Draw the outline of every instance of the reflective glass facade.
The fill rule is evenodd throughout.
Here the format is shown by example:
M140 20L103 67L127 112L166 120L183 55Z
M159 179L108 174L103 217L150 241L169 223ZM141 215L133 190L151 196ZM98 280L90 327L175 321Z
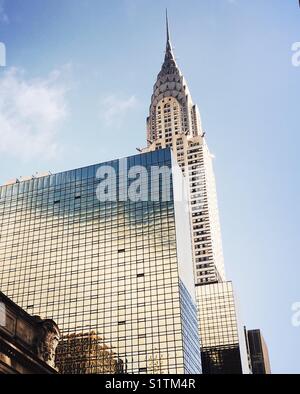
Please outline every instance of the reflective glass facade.
M198 329L193 289L186 273L192 273L192 258L181 248L191 243L188 227L188 212L175 212L180 208L174 201L175 183L171 174L171 198L167 201L162 201L160 187L156 191L158 198L154 201L113 201L99 202L95 192L99 184L96 174L99 167L109 165L116 169L117 176L122 175L118 160L0 187L0 288L12 299L31 314L53 318L61 329L63 340L59 346L57 361L61 371L67 373L201 373ZM171 167L173 162L171 151L167 149L130 157L127 161L129 168L135 165ZM129 181L124 179L117 184L118 191L122 191ZM180 231L184 231L184 242L179 241Z
M231 281L213 284L201 285L196 287L197 300L199 308L200 325L201 351L203 374L236 374L249 373L249 367L245 337L243 332L237 329L241 326L239 322L233 290Z

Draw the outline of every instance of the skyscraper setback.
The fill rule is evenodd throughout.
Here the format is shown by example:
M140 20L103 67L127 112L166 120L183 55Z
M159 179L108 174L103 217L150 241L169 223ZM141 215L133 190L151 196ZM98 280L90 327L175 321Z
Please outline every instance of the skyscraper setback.
M142 151L152 151L171 147L183 172L188 180L190 201L190 216L193 250L195 286L210 286L211 298L209 302L206 294L210 289L197 289L197 297L199 317L200 337L202 344L203 373L247 373L249 369L246 359L246 345L244 336L240 334L238 314L233 295L232 284L225 285L226 281L223 256L216 188L211 154L206 142L199 111L193 101L186 82L178 66L172 49L168 19L166 14L166 34L167 38L164 62L154 85L147 124L147 147ZM226 316L221 325L218 314L205 314L205 307L215 308ZM210 320L212 332L220 336L212 341L208 338L206 318ZM223 290L221 297L227 300L230 305L227 312L225 303L219 303L219 297ZM212 285L218 283L225 284L217 287L217 296ZM226 337L226 343L222 344L223 337ZM228 285L231 290L227 291ZM212 349L211 343L215 344Z

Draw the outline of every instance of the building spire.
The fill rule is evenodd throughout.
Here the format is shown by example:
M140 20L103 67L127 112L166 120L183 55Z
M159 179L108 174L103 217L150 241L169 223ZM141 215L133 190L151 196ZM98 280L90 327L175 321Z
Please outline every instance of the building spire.
M169 21L168 18L168 11L166 8L166 31L167 37L166 50L166 54L174 55L172 53L172 47L170 39ZM172 55L171 57L173 57Z
M167 42L171 41L170 40L169 28L168 15L168 11L166 7L166 24L167 38Z
M167 38L166 46L165 57L164 62L162 68L164 74L168 73L171 67L173 68L177 67L176 64L175 57L173 53L170 37L170 33L168 15L168 11L166 8L166 40Z

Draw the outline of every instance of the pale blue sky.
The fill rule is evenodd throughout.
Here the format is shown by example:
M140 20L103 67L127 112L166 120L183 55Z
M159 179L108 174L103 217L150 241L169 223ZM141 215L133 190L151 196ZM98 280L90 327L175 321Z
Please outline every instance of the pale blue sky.
M7 68L0 68L0 183L19 175L30 175L37 171L60 171L136 153L135 148L146 144L145 123L154 81L162 63L165 44L164 9L168 6L172 39L178 62L187 80L194 100L199 106L210 149L216 157L215 164L227 275L234 282L245 323L250 328L261 328L269 347L273 372L300 373L300 328L292 327L292 303L300 300L299 232L300 212L299 162L298 153L300 141L299 113L300 67L293 67L291 45L300 40L300 11L297 0L115 0L0 0L0 40L7 46Z

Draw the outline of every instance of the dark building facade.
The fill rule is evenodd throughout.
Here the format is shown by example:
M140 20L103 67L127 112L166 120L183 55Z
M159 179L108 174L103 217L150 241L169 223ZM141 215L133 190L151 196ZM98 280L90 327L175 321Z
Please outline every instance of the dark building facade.
M254 330L247 330L249 348L250 358L251 358L252 372L254 374L271 374L271 370L267 346L259 328Z
M174 198L180 182L174 175L173 167L177 166L169 148L61 173L44 176L0 187L0 230L2 235L0 241L0 287L11 297L30 313L54 318L61 330L62 339L58 347L57 362L60 372L71 373L201 373L201 364L188 211ZM131 177L138 167L147 171L141 174L143 190L150 190L141 198L127 198L132 189ZM162 185L166 183L162 177L157 185L152 185L151 170L163 168L169 175L170 192L168 198L163 194ZM101 178L105 171L111 172L112 178L106 181L107 191L117 195L116 199L101 199Z
M51 320L43 320L38 317L32 317L2 293L0 291L0 374L53 374L57 373L55 366L55 352L60 336L59 330L56 324Z

